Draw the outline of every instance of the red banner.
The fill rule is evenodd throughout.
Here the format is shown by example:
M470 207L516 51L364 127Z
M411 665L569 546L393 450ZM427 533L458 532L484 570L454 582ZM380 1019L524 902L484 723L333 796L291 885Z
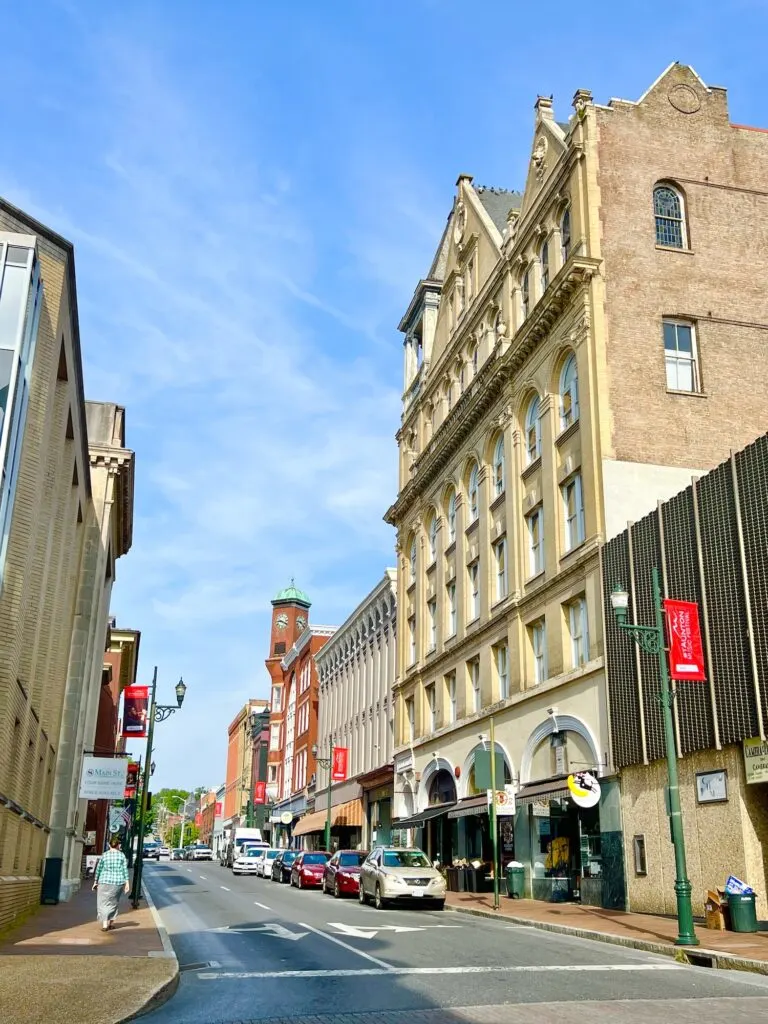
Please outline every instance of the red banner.
M149 709L149 687L141 685L127 686L124 692L123 736L129 738L143 738L147 736Z
M266 781L257 781L254 786L254 804L266 804Z
M202 821L202 816L201 812L197 812L194 819L194 823L196 827L200 828Z
M133 799L136 797L140 770L140 764L137 762L129 762L127 770L126 781L124 796L125 799Z
M334 747L333 754L331 776L332 781L343 781L347 779L348 757L348 748L338 747Z
M215 807L215 816L219 818L222 814L222 806L223 806L221 802L216 802Z
M673 600L664 600L669 644L669 668L671 680L682 680L705 681L706 677L703 648L699 620L698 606L696 603Z

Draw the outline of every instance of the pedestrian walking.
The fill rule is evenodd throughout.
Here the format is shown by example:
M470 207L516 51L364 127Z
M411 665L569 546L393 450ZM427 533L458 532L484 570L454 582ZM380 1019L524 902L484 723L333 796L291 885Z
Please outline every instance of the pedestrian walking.
M110 847L101 857L96 867L93 889L97 891L97 918L104 932L110 929L117 915L120 896L122 891L129 893L129 879L127 859L120 848L120 839L114 836L110 841Z

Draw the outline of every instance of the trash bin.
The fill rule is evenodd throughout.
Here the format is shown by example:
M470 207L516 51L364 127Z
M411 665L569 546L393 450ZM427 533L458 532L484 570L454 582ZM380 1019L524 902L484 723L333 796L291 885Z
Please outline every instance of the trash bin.
M506 868L506 876L507 894L509 898L522 898L524 893L525 877L524 866L519 862L510 862Z
M752 893L743 893L739 894L728 894L728 904L730 912L732 931L746 933L757 932L758 928L755 905L756 895Z

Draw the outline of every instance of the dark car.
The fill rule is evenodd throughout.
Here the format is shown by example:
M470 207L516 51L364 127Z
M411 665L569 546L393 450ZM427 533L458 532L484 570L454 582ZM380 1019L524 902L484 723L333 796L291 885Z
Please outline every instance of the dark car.
M297 851L289 850L285 850L278 855L273 862L271 875L272 881L276 881L282 883L289 883L291 879L291 868L297 855Z
M323 851L306 851L299 853L293 863L290 878L291 885L295 885L298 889L317 887L322 887L325 867L331 855Z
M368 855L367 851L340 850L336 852L324 868L323 889L324 893L332 893L337 899L345 895L358 895L361 865Z

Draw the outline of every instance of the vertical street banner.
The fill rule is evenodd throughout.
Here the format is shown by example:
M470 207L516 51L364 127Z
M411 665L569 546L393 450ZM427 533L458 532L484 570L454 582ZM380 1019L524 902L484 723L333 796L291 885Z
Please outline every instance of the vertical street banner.
M128 764L124 794L124 800L135 799L137 792L140 768L139 762L129 762Z
M331 777L332 781L345 781L347 777L348 761L348 748L340 747L334 747L333 752L331 772Z
M266 800L266 781L255 781L253 800L254 804L261 805L265 804Z
M669 647L668 655L670 678L677 681L683 680L706 681L706 675L702 640L699 619L698 607L697 603L674 600L664 600L663 604L666 616Z
M149 687L144 685L135 685L124 688L123 736L127 738L143 738L147 736L149 712Z
M222 817L222 810L223 806L222 802L215 802L215 817Z

